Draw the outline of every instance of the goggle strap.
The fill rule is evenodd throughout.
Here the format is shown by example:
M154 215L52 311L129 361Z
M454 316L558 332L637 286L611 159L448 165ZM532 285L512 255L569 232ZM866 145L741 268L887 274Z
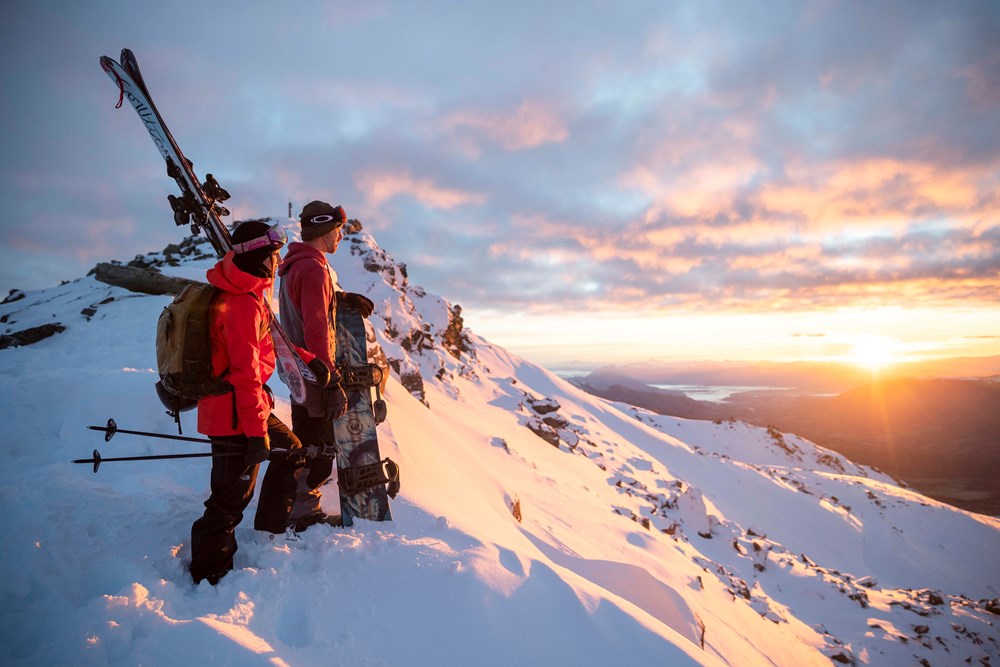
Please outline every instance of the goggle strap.
M271 239L266 236L262 236L242 243L234 244L233 249L235 253L242 254L265 246L269 246L273 245Z
M263 236L233 245L233 251L238 254L245 253L266 246L270 246L276 248L281 248L287 240L284 230L276 224L270 227Z

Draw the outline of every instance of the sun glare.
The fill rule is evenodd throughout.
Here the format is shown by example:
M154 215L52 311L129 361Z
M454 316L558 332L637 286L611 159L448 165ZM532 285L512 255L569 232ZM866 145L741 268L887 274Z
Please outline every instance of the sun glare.
M873 372L877 372L898 362L899 358L900 342L894 339L882 336L864 336L858 338L846 356L845 361Z

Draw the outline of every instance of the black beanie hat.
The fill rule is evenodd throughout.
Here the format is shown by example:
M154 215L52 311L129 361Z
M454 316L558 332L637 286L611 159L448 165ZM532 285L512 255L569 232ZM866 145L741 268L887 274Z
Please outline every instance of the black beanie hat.
M266 264L270 256L278 250L271 245L267 245L244 253L236 253L232 261L241 271L257 277L266 278L272 274ZM234 244L243 243L264 236L271 225L264 222L255 220L242 223L232 234L232 240Z
M328 203L316 200L309 203L304 207L300 215L300 222L303 240L311 240L321 237L337 227L347 222L346 212L341 205L335 207ZM332 216L332 220L325 220L321 222L314 222L315 217Z

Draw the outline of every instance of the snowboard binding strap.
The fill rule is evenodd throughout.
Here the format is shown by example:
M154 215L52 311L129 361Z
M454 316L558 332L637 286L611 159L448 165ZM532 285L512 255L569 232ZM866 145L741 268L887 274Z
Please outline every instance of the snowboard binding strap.
M376 387L381 384L383 377L383 369L375 364L362 364L358 365L344 366L339 368L342 378L341 385L345 390L360 390L369 387Z
M341 495L355 495L367 489L382 485L387 485L387 494L394 499L400 490L399 473L399 466L388 457L376 463L352 467L338 470L338 481Z
M372 363L337 367L342 376L341 385L345 391L361 391L373 387L375 388L376 398L372 405L375 424L381 424L387 417L387 405L381 396L380 389L384 375L384 369L378 365Z

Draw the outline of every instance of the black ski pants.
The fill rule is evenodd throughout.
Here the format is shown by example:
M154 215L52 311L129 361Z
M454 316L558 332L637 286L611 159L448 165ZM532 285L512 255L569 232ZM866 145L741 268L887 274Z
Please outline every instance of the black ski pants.
M192 526L191 548L192 552L191 573L195 583L207 578L213 585L233 567L233 557L238 548L234 532L253 496L259 465L247 467L242 456L216 456L212 458L211 495L205 502L205 512ZM304 463L302 456L285 454L274 454L269 460L262 484L254 526L256 530L280 533L285 532L296 491L296 478ZM285 424L272 414L267 425L270 444L273 449L301 449L300 441ZM246 437L242 435L211 437L213 454L241 452L240 448L222 444L215 441L246 443Z
M293 521L299 520L323 513L320 502L322 494L320 488L331 476L335 459L330 455L306 458L305 466L298 474L298 486L295 500L290 517ZM305 447L314 446L331 454L334 449L333 425L331 420L310 417L306 407L292 403L291 408L293 431Z

